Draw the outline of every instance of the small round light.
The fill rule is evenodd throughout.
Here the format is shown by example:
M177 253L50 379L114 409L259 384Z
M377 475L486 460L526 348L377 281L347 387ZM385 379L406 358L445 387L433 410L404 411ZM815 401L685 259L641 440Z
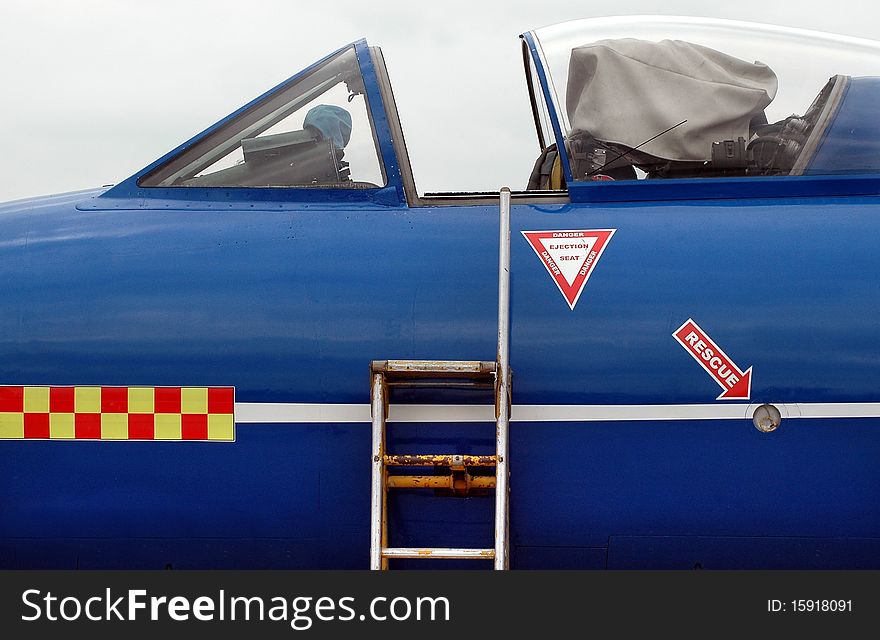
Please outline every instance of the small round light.
M781 422L781 414L776 406L769 404L763 404L756 409L753 416L753 421L755 428L764 433L769 433L776 430L779 426Z

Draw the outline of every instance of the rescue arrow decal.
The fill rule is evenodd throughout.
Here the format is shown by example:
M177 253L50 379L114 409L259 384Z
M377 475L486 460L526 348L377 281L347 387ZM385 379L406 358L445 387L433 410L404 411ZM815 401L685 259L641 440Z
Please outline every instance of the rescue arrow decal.
M672 335L687 352L692 356L723 390L716 400L738 400L749 399L750 394L752 367L743 372L736 365L708 336L690 317L686 322L679 327Z
M585 285L609 241L616 229L603 229L601 230L569 230L525 231L521 232L545 267L570 307L573 310Z

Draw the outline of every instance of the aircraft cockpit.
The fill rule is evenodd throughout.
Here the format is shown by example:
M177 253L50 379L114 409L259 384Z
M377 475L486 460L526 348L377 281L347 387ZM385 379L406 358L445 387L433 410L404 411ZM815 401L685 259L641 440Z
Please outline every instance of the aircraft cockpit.
M349 48L273 95L259 98L208 132L176 158L141 178L141 186L167 187L318 187L374 188L384 184L372 131L363 80L354 49Z
M880 97L880 46L876 42L794 29L722 20L639 16L569 21L522 34L526 82L539 146L529 150L524 138L531 135L525 122L513 135L523 139L522 166L506 179L516 197L567 202L787 195L822 192L821 181L790 180L812 176L838 176L834 192L870 193L880 169L880 120L875 116ZM418 193L382 50L359 41L333 53L206 130L106 194L106 198L180 197L222 202L246 197L292 201L355 201L410 205L455 204L498 196L496 192L452 191Z
M880 53L875 43L837 36L820 37L793 29L714 20L651 17L580 20L548 27L523 34L527 81L542 151L529 177L529 189L558 190L575 183L690 178L871 174L880 172L880 128L874 114L880 99ZM557 152L558 141L563 141L565 154Z

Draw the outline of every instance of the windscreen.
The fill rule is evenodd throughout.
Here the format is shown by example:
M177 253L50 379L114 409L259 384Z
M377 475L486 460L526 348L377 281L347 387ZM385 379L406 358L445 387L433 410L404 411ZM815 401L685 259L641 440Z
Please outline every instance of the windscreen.
M350 47L313 71L273 93L223 124L143 178L139 184L144 187L377 187L385 184L355 49Z

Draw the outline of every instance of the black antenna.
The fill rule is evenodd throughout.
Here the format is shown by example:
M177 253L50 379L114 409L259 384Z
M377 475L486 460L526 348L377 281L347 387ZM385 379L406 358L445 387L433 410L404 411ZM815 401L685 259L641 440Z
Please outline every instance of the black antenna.
M610 161L605 163L602 167L600 167L586 175L585 177L590 177L602 171L607 166L621 158L636 150L640 147L650 142L676 128L686 123L688 119L686 119L676 124L646 140L635 147L619 154Z

